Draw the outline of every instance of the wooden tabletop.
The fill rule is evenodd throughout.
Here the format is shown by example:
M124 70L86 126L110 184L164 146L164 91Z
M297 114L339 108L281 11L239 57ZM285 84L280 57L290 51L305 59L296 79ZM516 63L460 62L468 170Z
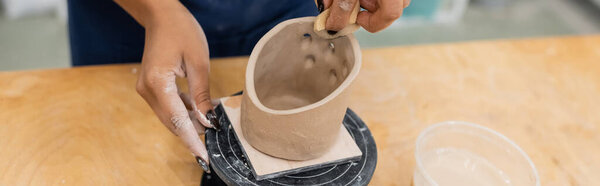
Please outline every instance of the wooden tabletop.
M366 122L374 136L379 154L376 171L371 181L371 185L409 185L413 177L415 139L421 130L434 123L449 120L461 120L480 124L502 133L520 145L536 165L543 185L600 185L600 36L474 42L363 50L363 66L355 84L351 107ZM0 185L50 185L56 184L79 185L199 185L201 170L183 144L162 125L134 88L139 64L34 71L0 72ZM227 96L242 89L247 57L211 60L211 93L213 97Z

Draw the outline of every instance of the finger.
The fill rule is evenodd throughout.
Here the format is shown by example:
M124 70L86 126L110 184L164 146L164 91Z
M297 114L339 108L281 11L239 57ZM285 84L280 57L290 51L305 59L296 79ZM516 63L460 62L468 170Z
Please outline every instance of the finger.
M205 134L205 127L200 123L199 122L198 118L197 120L196 112L192 111L189 111L188 114L191 119L191 120L196 131L199 135Z
M383 4L380 4L378 9L374 12L363 11L358 14L357 23L361 26L366 30L373 33L382 30L390 25L397 19L402 15L403 7L403 1L379 1Z
M180 96L186 107L186 109L191 110L195 110L194 107L195 106L191 100L191 99L188 94L182 93L180 93ZM213 107L212 108L216 107L221 103L220 98L215 98L217 99L211 99L211 101L210 101Z
M203 160L204 164L208 164L208 155L203 143L199 138L184 103L177 92L177 86L175 82L175 73L167 71L165 72L156 71L144 74L142 82L144 88L139 89L140 94L145 98L161 121L161 122L183 141L187 148L190 149L193 154Z
M196 157L200 157L208 166L209 162L208 155L203 142L199 138L197 129L195 128L187 110L184 103L178 95L176 90L172 91L164 91L156 93L156 97L161 108L163 108L167 111L158 115L168 116L169 118L170 125L173 129L172 131L183 141L186 146ZM175 83L175 77L166 84L172 84L172 86L176 86Z
M315 3L319 12L320 13L324 11L325 9L324 5L323 0L315 0Z
M326 22L325 28L329 31L336 31L332 33L334 34L338 31L341 30L349 23L350 17L358 0L333 0L330 10L330 14Z
M211 101L209 87L209 71L208 52L206 55L200 54L188 55L184 55L184 61L186 64L186 69L188 69L187 76L188 84L190 89L191 99L194 105L194 110L196 113L197 118L200 123L206 127L213 128L217 129L218 124L216 120L216 116L213 110L213 105Z
M199 157L203 160L205 164L209 164L208 154L204 144L199 138L197 129L194 126L192 121L187 113L184 115L175 115L171 117L171 121L175 128L177 134L184 143L188 149L190 149L195 156Z
M184 93L179 93L180 97L185 105L187 110L188 110L188 114L192 122L194 127L196 130L198 134L204 134L205 132L205 127L200 124L198 118L197 120L198 117L195 111L197 109L194 109L195 107L193 103L188 95Z
M194 106L193 103L187 94L183 93L180 93L179 95L185 106L187 110L193 111L194 110Z
M411 0L404 0L403 3L403 8L407 8L410 4Z
M378 7L377 6L377 0L360 0L359 2L361 7L370 12L374 12L376 11Z
M333 1L334 0L323 0L324 10L329 9L330 8Z

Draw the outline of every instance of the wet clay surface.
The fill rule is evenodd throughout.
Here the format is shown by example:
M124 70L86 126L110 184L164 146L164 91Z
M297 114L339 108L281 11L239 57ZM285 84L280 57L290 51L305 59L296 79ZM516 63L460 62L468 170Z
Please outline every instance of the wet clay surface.
M354 57L351 50L350 44L347 38L329 39L318 38L312 30L299 29L299 27L311 26L311 23L299 23L295 25L288 26L272 37L270 41L266 43L258 58L255 71L255 85L258 98L266 107L277 110L293 109L314 103L324 98L336 89L347 77L354 64Z

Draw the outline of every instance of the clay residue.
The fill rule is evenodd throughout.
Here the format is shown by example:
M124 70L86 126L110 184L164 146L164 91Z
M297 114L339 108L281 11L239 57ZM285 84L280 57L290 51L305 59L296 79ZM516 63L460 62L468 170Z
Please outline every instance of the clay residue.
M233 96L235 97L231 97L227 99L224 103L225 106L232 108L235 108L233 109L240 107L241 103L242 96Z
M340 1L338 4L339 7L343 10L347 12L348 11L352 10L353 7L352 4L353 6L352 2L348 1Z

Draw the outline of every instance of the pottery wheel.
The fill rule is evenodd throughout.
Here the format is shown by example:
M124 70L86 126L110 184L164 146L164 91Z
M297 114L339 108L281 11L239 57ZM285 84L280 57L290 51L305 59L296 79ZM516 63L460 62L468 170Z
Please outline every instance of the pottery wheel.
M343 124L357 144L359 148L363 153L359 161L328 166L302 172L295 173L274 178L257 181L254 177L242 150L229 121L224 113L223 105L219 105L215 110L221 124L222 129L220 131L208 130L205 135L205 139L210 159L210 164L213 171L212 176L216 173L219 178L229 185L366 185L370 180L376 167L377 157L377 152L374 140L369 130L363 121L351 110L347 109Z

